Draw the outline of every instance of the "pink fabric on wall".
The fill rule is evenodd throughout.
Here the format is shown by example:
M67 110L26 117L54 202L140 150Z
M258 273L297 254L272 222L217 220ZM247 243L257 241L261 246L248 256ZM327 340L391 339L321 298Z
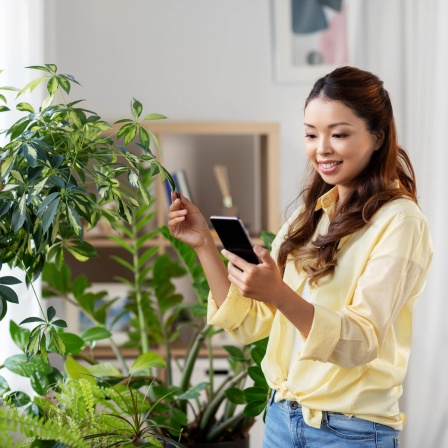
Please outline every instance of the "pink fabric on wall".
M326 30L321 32L321 36L319 46L319 50L323 58L323 64L338 65L348 64L348 53L346 9L345 5L343 5L342 10L334 15L329 22L329 26Z

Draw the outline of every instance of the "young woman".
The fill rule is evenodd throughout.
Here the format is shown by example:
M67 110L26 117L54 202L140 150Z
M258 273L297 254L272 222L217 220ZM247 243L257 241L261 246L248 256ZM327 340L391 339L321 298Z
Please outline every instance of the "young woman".
M410 354L413 310L417 299L423 290L432 255L432 245L427 221L418 207L414 173L410 160L398 143L391 102L381 80L371 73L352 67L340 67L316 82L305 104L304 120L306 153L313 169L302 195L303 204L282 228L274 241L272 253L261 247L254 247L261 264L250 264L228 251L221 251L229 261L227 269L222 262L205 219L194 205L182 196L174 200L170 209L168 224L172 235L189 244L195 249L207 276L211 291L209 302L209 323L222 327L244 344L269 336L267 352L262 365L267 380L274 392L267 411L264 447L338 447L397 447L405 419L398 406Z

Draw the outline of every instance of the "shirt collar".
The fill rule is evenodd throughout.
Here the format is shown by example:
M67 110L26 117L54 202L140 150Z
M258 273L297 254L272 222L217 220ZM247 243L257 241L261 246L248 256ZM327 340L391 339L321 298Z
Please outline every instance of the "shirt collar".
M339 197L339 194L337 186L333 187L333 188L323 195L318 199L316 204L315 211L317 211L321 209L321 208L328 213L329 211L333 209Z

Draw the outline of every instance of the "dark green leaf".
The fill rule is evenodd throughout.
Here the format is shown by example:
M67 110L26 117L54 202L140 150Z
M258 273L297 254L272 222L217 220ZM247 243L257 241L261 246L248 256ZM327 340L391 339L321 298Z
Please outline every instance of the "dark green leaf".
M254 401L245 406L244 410L244 414L253 417L255 417L259 415L264 411L266 407L267 401Z
M225 391L225 395L229 400L230 401L235 404L246 404L247 402L244 392L242 390L235 388L230 388Z
M16 304L19 303L18 297L16 293L13 289L3 285L0 285L0 299Z
M267 388L268 386L264 375L262 371L260 366L256 365L258 366L250 366L248 369L248 374L253 381L256 386L263 387Z
M47 310L47 319L49 322L52 321L56 314L56 311L54 307L52 306L50 306Z
M67 326L67 324L65 320L59 319L54 321L53 320L52 325L54 325L62 328L66 328Z
M7 106L1 105L0 106L0 112L5 112L10 110Z
M6 401L10 401L12 406L15 407L21 407L26 405L31 402L31 400L29 396L25 393L20 391L17 391L10 393L5 396Z
M14 285L22 283L22 281L17 278L10 276L3 276L5 277L0 277L0 284L5 285Z
M4 298L0 296L0 322L4 318L7 312L7 302Z
M29 323L38 322L45 323L45 320L41 318L35 317L30 317L25 319L18 325L26 324L24 323Z
M235 346L226 345L222 347L229 353L230 357L236 361L240 361L243 362L247 360L247 357L246 357L241 349Z
M255 387L251 387L244 389L244 395L246 398L247 402L258 401L262 401L266 402L268 399L268 390L264 388L253 386Z

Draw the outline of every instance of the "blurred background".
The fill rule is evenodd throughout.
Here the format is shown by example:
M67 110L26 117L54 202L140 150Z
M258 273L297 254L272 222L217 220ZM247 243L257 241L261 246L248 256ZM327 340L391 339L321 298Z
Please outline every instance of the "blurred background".
M294 23L293 36L289 35L291 24L288 14L300 6L297 2L286 0L89 0L66 2L54 0L0 0L0 71L0 85L23 86L35 74L23 72L22 66L55 63L62 73L71 73L82 85L73 94L73 98L86 98L85 108L91 108L110 121L129 115L130 98L134 97L143 103L146 113L158 112L176 121L274 122L280 125L279 159L279 201L281 212L277 222L283 222L300 188L306 168L303 140L302 120L304 100L316 78L330 71L334 64L348 63L374 72L382 78L392 98L401 142L409 153L416 169L421 207L430 221L435 249L435 257L425 293L416 308L414 346L401 407L409 417L401 438L403 447L412 448L448 446L447 408L448 388L443 372L448 369L448 334L444 252L448 247L445 227L448 215L445 193L445 163L448 157L447 125L448 121L448 28L448 3L444 0L391 0L313 1L327 15L322 26L322 11L308 12L317 31L323 33L327 23L333 23L338 36L343 36L340 59L328 60L324 52L313 52L311 40L300 41L297 32L309 33L302 23ZM311 46L304 63L299 57L304 46ZM327 34L322 36L331 50L332 36Z

